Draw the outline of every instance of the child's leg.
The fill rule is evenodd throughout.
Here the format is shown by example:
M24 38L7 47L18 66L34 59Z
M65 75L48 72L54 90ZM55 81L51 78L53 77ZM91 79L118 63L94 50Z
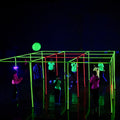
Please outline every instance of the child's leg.
M15 100L16 99L16 95L17 89L15 85L13 85L13 99Z
M55 104L57 101L57 89L54 90L55 96Z
M95 104L95 112L98 112L99 102L99 89L95 89L95 100L94 98L95 102L94 100Z
M61 90L59 90L59 102L60 104L61 94Z
M55 89L55 103L59 103L59 99L60 91L57 89Z

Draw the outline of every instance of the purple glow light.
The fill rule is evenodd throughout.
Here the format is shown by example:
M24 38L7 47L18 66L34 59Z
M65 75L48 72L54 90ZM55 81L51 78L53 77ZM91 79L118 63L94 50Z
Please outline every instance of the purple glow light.
M16 70L18 69L18 66L14 66L13 69Z
M70 82L73 83L73 81Z

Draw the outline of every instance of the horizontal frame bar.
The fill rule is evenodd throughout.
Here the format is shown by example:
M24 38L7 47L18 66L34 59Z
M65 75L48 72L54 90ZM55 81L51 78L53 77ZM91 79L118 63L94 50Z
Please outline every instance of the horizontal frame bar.
M28 62L37 63L41 63L43 62L41 61L17 61L17 63L26 63L24 62L30 63ZM88 63L93 64L102 63L100 62L65 62L66 63ZM6 62L10 63L14 63L16 61L3 61L0 63L5 62L6 64ZM63 62L65 61L57 61L57 63L65 63ZM111 62L102 62L104 64L109 64ZM51 61L46 61L46 64L47 63ZM52 61L55 63L56 63L56 61ZM43 61L44 64L45 62L45 61Z

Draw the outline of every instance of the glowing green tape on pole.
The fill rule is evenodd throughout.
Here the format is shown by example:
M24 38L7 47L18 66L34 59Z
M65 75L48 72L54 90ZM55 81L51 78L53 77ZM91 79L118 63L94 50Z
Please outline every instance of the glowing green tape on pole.
M90 54L92 55L96 55L94 56L98 55L102 55L105 56L103 55L108 56L112 56L112 54Z
M115 50L114 53L114 64L113 62L114 66L114 89L116 89L116 85L115 76Z
M12 62L10 63L14 62L12 63L16 62L14 60L12 61L0 61L1 62ZM17 63L25 63L27 61L17 61ZM91 64L98 64L100 62L89 62ZM43 62L41 61L31 61L35 63L38 62L36 63L41 63ZM88 64L88 62L74 62L75 63L83 63ZM64 61L57 61L57 63L64 63ZM101 62L104 64L109 64L109 62ZM67 60L65 63L69 63ZM56 61L52 61L55 63L56 63ZM43 61L44 64L46 62L44 61ZM49 61L46 61L47 64ZM29 64L29 61L28 62Z
M17 67L17 62L16 61L17 61L15 56L15 67L16 65Z
M66 108L66 64L65 61L66 63L65 55L65 51L64 53L64 86L65 98L65 110Z
M71 62L73 61L78 58L76 57L74 58L73 59L68 62Z
M89 98L88 103L88 112L90 109L90 60L89 56L90 58L90 53L88 51L88 100Z
M90 57L89 58L96 59L111 59L111 57ZM89 57L80 57L79 59L86 58L87 58Z
M15 63L15 61L0 61L1 62L6 62L11 63ZM17 63L25 63L27 61L17 61ZM29 61L28 62L29 64Z
M42 60L42 69L43 81L43 110L45 107L45 80L44 73L44 69L43 58L44 60L43 56L43 52L41 52Z
M31 97L32 107L34 107L33 98L33 93L32 80L32 67L31 63L29 63L30 65L30 78L31 90Z
M69 78L68 76L67 79L67 110L69 110ZM67 75L69 76L69 63L67 63Z
M1 62L5 62L8 63L6 62L11 63L15 63L15 61L0 61ZM25 63L27 61L17 61L17 63ZM98 64L98 62L89 62L89 64ZM41 61L35 61L32 63L41 63L43 62ZM57 61L57 63L63 63L65 62L63 61ZM88 64L88 62L77 62L79 63L83 63ZM109 62L103 62L103 64L109 64ZM43 61L44 64L46 62L44 61ZM47 64L49 61L46 61ZM69 63L67 61L65 63ZM76 61L75 63L77 63ZM29 61L28 62L29 64Z
M16 57L10 57L8 58L0 59L0 61L2 61L15 58Z
M111 114L113 110L112 105L112 101L111 88L111 68L112 70L111 66L111 62L109 65L109 70L110 82L110 100L111 112Z
M112 87L111 85L112 89L111 93L112 91L112 100L113 98L113 86L114 88L113 80L114 78L113 73L114 69L113 62L113 57L112 59L112 63L111 67L112 65L111 71L112 69Z
M113 117L115 120L115 103L116 99L115 101L116 95L116 91L114 89L114 103L113 103L114 105L113 112L114 110Z
M42 58L39 56L31 56L31 58L38 58ZM22 59L26 58L30 58L29 56L24 56L26 57L16 57L19 58L24 58Z
M36 62L38 60L42 60L42 57L40 57L40 58L32 60L32 62Z
M30 83L31 93L31 97L32 107L34 107L33 95L33 91L32 80L32 63L31 62L29 63L30 75ZM30 56L30 60L31 60L31 54Z

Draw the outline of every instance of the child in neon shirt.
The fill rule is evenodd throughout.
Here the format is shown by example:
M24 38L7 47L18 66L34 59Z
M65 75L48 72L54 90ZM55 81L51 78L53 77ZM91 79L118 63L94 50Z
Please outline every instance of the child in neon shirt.
M91 78L90 79L91 89L91 93L93 97L93 109L95 113L96 109L98 112L98 107L99 93L99 84L100 80L97 75L96 71L93 71L93 74Z
M14 89L13 90L13 99L17 100L18 99L17 96L18 98L18 94L17 85L20 83L22 83L20 82L24 79L22 77L18 78L17 71L14 71L13 77L12 80L12 84Z
M56 104L60 104L60 100L61 92L61 81L59 75L58 77L57 75L56 80L53 81L55 88L54 86L55 92L55 102Z

